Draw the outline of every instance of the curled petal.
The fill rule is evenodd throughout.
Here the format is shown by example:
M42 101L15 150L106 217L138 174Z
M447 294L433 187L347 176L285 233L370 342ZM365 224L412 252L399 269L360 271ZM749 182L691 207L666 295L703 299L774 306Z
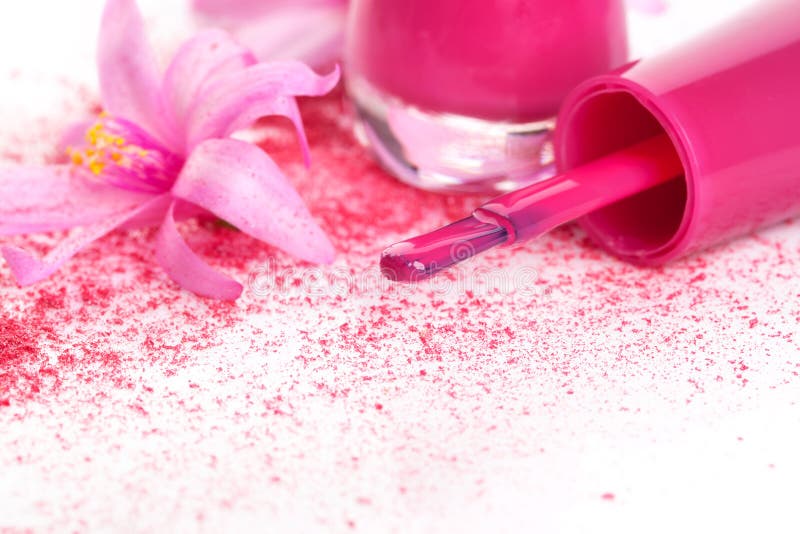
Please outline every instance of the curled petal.
M220 30L208 30L198 34L183 44L174 57L165 74L163 87L165 100L172 108L178 125L182 125L193 102L206 83L218 76L239 70L256 63L256 59L250 51L237 43L226 33Z
M192 148L207 139L224 137L231 133L231 128L241 128L251 119L272 114L284 115L289 107L283 99L299 96L322 96L334 88L340 78L338 66L330 75L320 76L306 65L295 60L259 64L222 76L209 85L199 96L189 118L187 126L188 146ZM303 127L298 115L291 112L288 116L299 130Z
M125 191L101 182L88 179L83 173L68 165L26 166L4 168L0 170L0 235L13 235L69 229L78 226L94 225L119 213L131 210L147 201L152 196L134 192Z
M2 248L2 253L18 283L22 286L28 286L47 278L56 271L68 260L92 242L104 236L133 218L145 216L156 211L165 211L169 204L170 195L166 194L151 199L135 209L117 214L100 223L84 228L68 237L41 259L20 248L7 246Z
M304 163L309 168L311 164L311 154L299 107L295 98L287 96L281 96L274 99L254 102L243 111L228 127L222 137L226 137L251 125L262 117L273 116L282 116L288 118L293 123L300 146Z
M170 278L184 288L200 296L224 300L236 300L243 291L242 285L228 277L215 271L198 257L185 242L176 228L174 214L175 204L173 201L167 212L156 239L156 259Z
M177 136L172 119L165 104L161 90L160 75L155 56L146 39L143 22L134 0L108 0L103 16L98 45L98 69L102 101L106 109L112 114L140 125L170 148L177 148Z
M159 211L152 211L141 213L122 224L119 228L123 230L146 228L160 226L164 218L164 210ZM198 206L190 204L181 201L175 208L174 213L174 219L178 222L197 217L214 217L210 214L206 210Z
M331 263L335 251L327 237L314 221L300 197L274 162L261 149L240 141L230 140L208 140L196 148L187 162L173 189L173 195L204 208L234 225L242 231L260 240L276 246L301 259L316 263Z

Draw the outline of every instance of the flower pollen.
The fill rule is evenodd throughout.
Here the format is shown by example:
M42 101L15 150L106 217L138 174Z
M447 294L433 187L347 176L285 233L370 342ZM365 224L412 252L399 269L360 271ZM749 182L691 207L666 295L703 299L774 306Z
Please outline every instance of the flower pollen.
M130 143L123 135L121 131L112 131L106 126L110 122L108 114L102 113L97 120L86 132L85 139L88 144L84 149L67 148L67 153L74 166L87 168L94 176L101 176L108 165L112 165L124 169L130 169L134 167L134 158L146 158L149 154L148 150Z

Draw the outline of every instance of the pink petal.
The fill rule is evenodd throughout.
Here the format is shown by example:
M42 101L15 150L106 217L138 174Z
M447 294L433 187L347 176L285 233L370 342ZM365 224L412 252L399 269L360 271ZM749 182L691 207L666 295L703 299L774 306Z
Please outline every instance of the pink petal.
M92 226L83 228L60 243L43 258L39 259L30 253L20 248L7 246L2 248L2 253L18 283L22 286L31 285L48 277L60 268L65 262L92 242L102 237L133 218L142 216L157 211L163 212L169 204L170 195L166 194L151 199L143 204L129 211L118 213L104 221Z
M118 227L123 230L144 228L160 226L162 224L164 216L164 210L145 212L134 217ZM204 209L198 206L184 202L180 202L175 208L174 215L174 219L178 222L193 218L204 216L216 220L218 219Z
M169 208L156 239L156 256L157 260L169 277L182 287L200 296L205 297L226 300L235 300L240 296L243 290L242 285L228 277L215 271L199 258L187 245L176 228L174 216L174 201Z
M27 166L0 168L0 235L14 235L67 229L79 226L93 225L118 213L130 210L150 199L150 195L125 191L91 179L70 165L54 165L50 166Z
M206 84L217 76L240 70L257 62L250 51L237 43L226 33L220 30L207 30L197 35L183 44L174 57L165 74L163 88L166 102L171 106L178 125L183 125L188 112L196 97Z
M98 67L101 95L104 106L112 115L126 119L139 125L171 149L178 149L178 138L173 119L168 113L161 90L160 74L155 56L145 37L143 22L134 0L108 0L103 16L98 45Z
M198 146L190 156L173 189L174 196L203 207L251 236L280 248L297 257L310 262L329 263L333 260L334 249L327 237L314 221L300 197L276 165L266 153L258 148L240 141L229 140L209 140Z
M287 103L285 99L297 96L318 96L328 93L339 81L338 66L330 75L320 76L304 64L296 61L284 61L258 64L221 77L209 85L200 95L188 121L187 128L190 149L207 139L227 137L234 129L242 128L257 118L274 114L287 116L300 132L302 126L299 115L291 103ZM301 136L304 152L308 150Z

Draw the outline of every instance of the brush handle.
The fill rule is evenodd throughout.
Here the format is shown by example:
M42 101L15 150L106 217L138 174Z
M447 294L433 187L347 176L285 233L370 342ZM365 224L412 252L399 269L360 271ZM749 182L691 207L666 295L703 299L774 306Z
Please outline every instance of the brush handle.
M499 197L475 210L472 216L432 232L393 245L384 251L381 258L381 268L384 275L392 280L409 282L422 280L448 267L499 244L534 238L564 223L678 177L685 172L672 144L665 134L596 160L556 177Z
M684 171L680 160L670 139L665 135L661 135L595 160L559 176L498 197L478 208L473 214L476 219L503 227L508 233L507 244L540 236L556 227L623 199L683 175Z

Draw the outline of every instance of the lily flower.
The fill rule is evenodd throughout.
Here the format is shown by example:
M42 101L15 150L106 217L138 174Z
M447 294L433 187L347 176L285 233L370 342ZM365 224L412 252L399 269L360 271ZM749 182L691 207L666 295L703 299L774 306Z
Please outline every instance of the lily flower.
M330 91L339 81L339 69L321 77L304 64L292 61L259 64L252 53L220 30L210 30L199 34L182 45L162 77L145 36L142 19L134 0L109 0L105 6L99 38L98 65L103 112L92 124L85 124L67 133L69 164L0 168L0 236L80 228L42 258L18 247L6 246L1 251L19 285L27 286L46 278L86 246L115 229L161 225L155 240L155 258L175 283L201 296L229 300L238 298L243 288L238 282L212 269L190 249L176 229L176 220L211 213L253 237L312 263L329 263L333 260L334 248L284 174L262 149L229 136L264 116L281 115L293 121L307 165L309 152L295 96L320 96Z

